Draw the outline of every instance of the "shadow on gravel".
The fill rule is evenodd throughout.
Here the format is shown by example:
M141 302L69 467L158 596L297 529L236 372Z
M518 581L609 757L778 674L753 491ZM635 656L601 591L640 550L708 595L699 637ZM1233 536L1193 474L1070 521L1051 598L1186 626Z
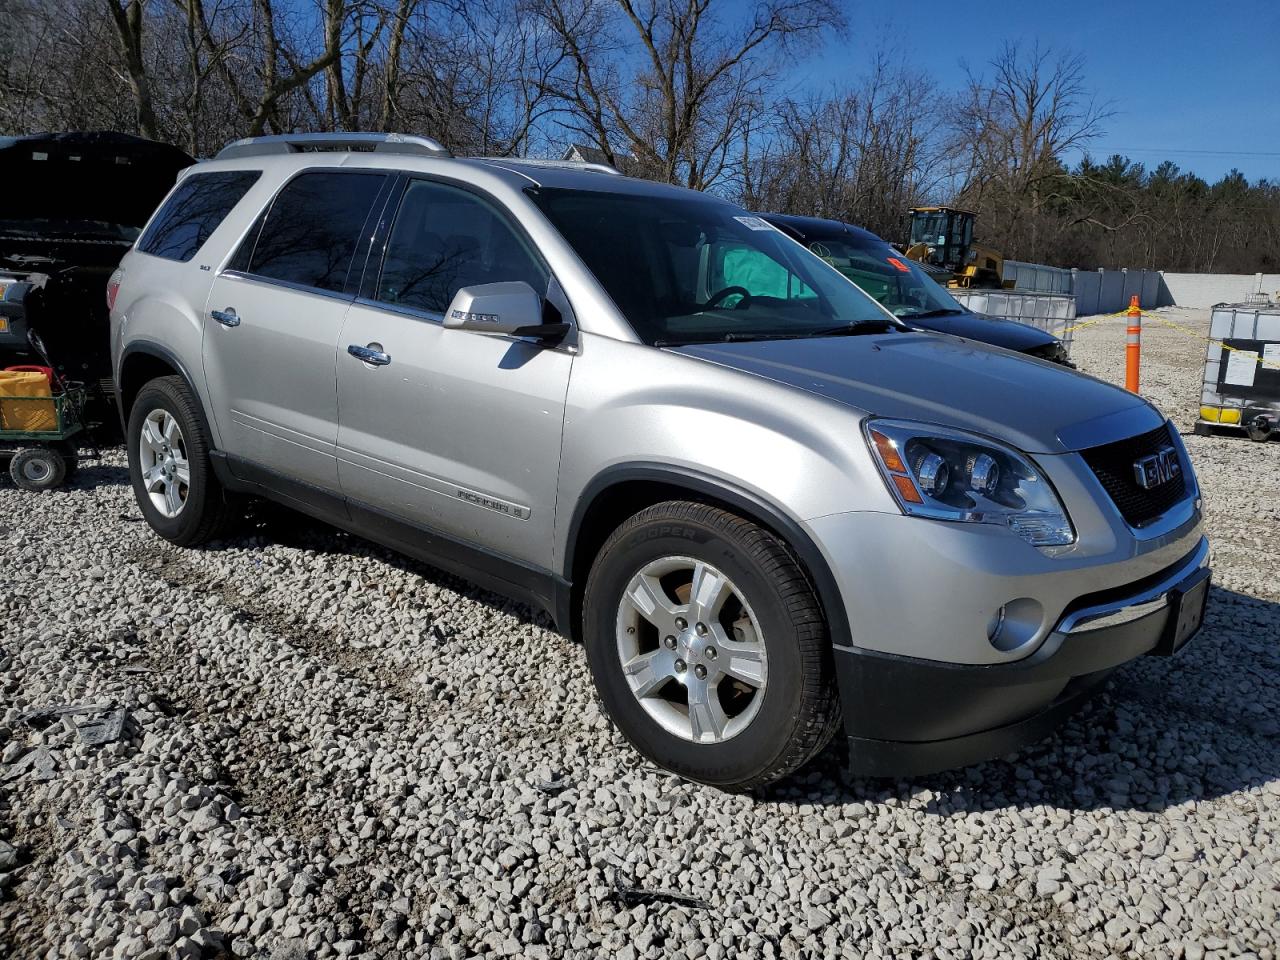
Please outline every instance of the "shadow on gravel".
M67 479L64 485L53 492L72 490L84 490L112 486L128 486L130 482L127 467L104 464L94 461L82 461L72 476ZM0 486L12 490L15 486L9 475L7 461L0 470ZM30 496L41 496L45 493L35 493Z
M130 486L128 467L98 463L91 460L82 463L67 484L70 489L89 489L108 486Z
M1014 757L908 781L867 780L847 776L842 769L842 745L838 740L812 766L811 771L760 795L760 799L825 804L896 798L900 803L928 791L927 811L941 815L1020 806L1046 805L1070 810L1115 809L1157 811L1188 801L1208 801L1280 779L1280 604L1214 587L1203 632L1173 658L1145 657L1117 669L1097 696L1047 740L1028 747Z
M320 521L271 501L253 500L248 503L244 518L235 523L230 535L197 548L208 551L231 549L250 550L261 547L263 541L298 549L313 550L333 555L370 557L431 584L445 588L526 623L554 629L549 617L523 603L489 591L470 581Z

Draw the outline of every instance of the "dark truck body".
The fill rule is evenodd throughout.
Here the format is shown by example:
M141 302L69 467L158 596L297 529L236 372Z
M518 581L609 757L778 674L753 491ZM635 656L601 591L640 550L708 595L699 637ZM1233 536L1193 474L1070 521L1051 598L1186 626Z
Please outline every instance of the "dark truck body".
M882 263L897 264L888 273L892 276L895 270L913 276L913 282L929 301L920 303L921 313L905 312L884 295L894 289L892 283L877 289L876 277L835 261L834 267L911 327L975 340L1071 367L1064 345L1050 333L1029 325L973 312L955 300L939 281L939 269L909 260L877 235L855 225L813 217L763 213L762 218L789 236L820 255L824 245L844 244ZM951 274L941 271L942 281Z
M110 382L109 331L105 293L107 280L152 213L174 183L179 171L194 162L185 152L168 145L114 132L73 132L0 139L0 289L0 366L43 362L31 352L26 333L33 329L42 336L52 361L64 378L86 382L99 397ZM114 424L114 418L92 409L89 418Z

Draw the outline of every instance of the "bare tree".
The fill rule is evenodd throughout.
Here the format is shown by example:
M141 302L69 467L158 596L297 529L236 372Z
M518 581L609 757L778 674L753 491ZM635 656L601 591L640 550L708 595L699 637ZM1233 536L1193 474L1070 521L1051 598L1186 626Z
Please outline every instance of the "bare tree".
M849 86L803 99L783 98L769 112L768 130L744 143L742 202L753 208L811 215L852 222L894 239L902 233L907 207L942 190L948 177L947 148L935 85L928 77L904 65L900 53L883 50L876 55L868 72Z
M390 131L395 128L400 92L401 60L405 36L414 13L420 0L397 0L394 14L390 24L387 52L383 73L383 93L380 114L380 128L384 131Z
M655 178L703 189L722 180L764 98L780 53L797 44L816 40L822 32L843 30L843 19L835 0L762 0L743 20L727 22L712 11L712 0L540 0L537 8L547 27L566 47L566 65L550 82L564 108L564 126L615 162L620 148L635 158L630 167Z
M103 0L114 24L130 86L135 100L137 128L143 136L153 139L159 138L159 130L153 105L146 69L143 49L145 26L143 0Z
M991 77L969 71L968 85L956 104L954 123L957 149L967 166L957 200L982 212L981 230L1010 254L1032 259L1042 254L1042 215L1047 201L1060 190L1059 180L1068 175L1062 161L1067 154L1085 147L1100 134L1103 122L1111 115L1110 107L1093 96L1085 80L1084 59L1080 54L1060 53L1036 44L1028 49L1010 41L989 64Z
M308 59L290 45L280 29L276 9L271 0L253 0L250 16L250 34L258 39L257 48L252 57L239 55L220 58L217 62L220 75L246 122L246 136L260 135L270 126L275 130L289 127L279 114L282 103L292 94L300 90L342 55L342 24L346 21L348 8L344 0L324 0L323 11L322 48ZM199 25L205 42L212 46L215 42L211 23L205 18ZM251 88L243 79L245 75L255 76L258 82Z

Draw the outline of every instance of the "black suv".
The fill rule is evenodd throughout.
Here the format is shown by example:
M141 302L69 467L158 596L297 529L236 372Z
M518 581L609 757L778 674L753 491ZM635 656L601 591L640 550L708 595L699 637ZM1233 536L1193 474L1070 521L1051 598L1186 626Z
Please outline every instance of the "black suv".
M1037 327L976 313L963 306L917 264L870 231L834 220L781 214L759 214L763 219L810 249L911 327L969 338L1069 366L1067 350L1060 340Z

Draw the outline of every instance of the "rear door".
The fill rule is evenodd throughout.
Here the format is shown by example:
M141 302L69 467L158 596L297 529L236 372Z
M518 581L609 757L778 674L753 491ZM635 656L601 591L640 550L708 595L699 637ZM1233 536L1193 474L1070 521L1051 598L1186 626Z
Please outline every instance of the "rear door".
M552 289L552 302L566 320L570 311L535 248L517 224L492 200L462 187L426 179L412 179L387 209L393 215L381 270L372 267L363 299L350 308L340 341L337 368L340 417L338 440L340 478L354 517L363 507L485 547L506 557L545 567L549 562L565 398L573 357L565 347L545 348L517 338L444 329L442 315L458 288L494 282L526 281L541 295ZM375 349L386 361L373 365L349 354L347 346Z
M347 310L353 300L368 247L366 225L382 201L392 178L381 172L322 169L303 172L286 183L213 283L207 303L203 356L213 411L232 470L244 476L261 467L333 493L339 492L335 450L338 426L335 363L336 345Z

